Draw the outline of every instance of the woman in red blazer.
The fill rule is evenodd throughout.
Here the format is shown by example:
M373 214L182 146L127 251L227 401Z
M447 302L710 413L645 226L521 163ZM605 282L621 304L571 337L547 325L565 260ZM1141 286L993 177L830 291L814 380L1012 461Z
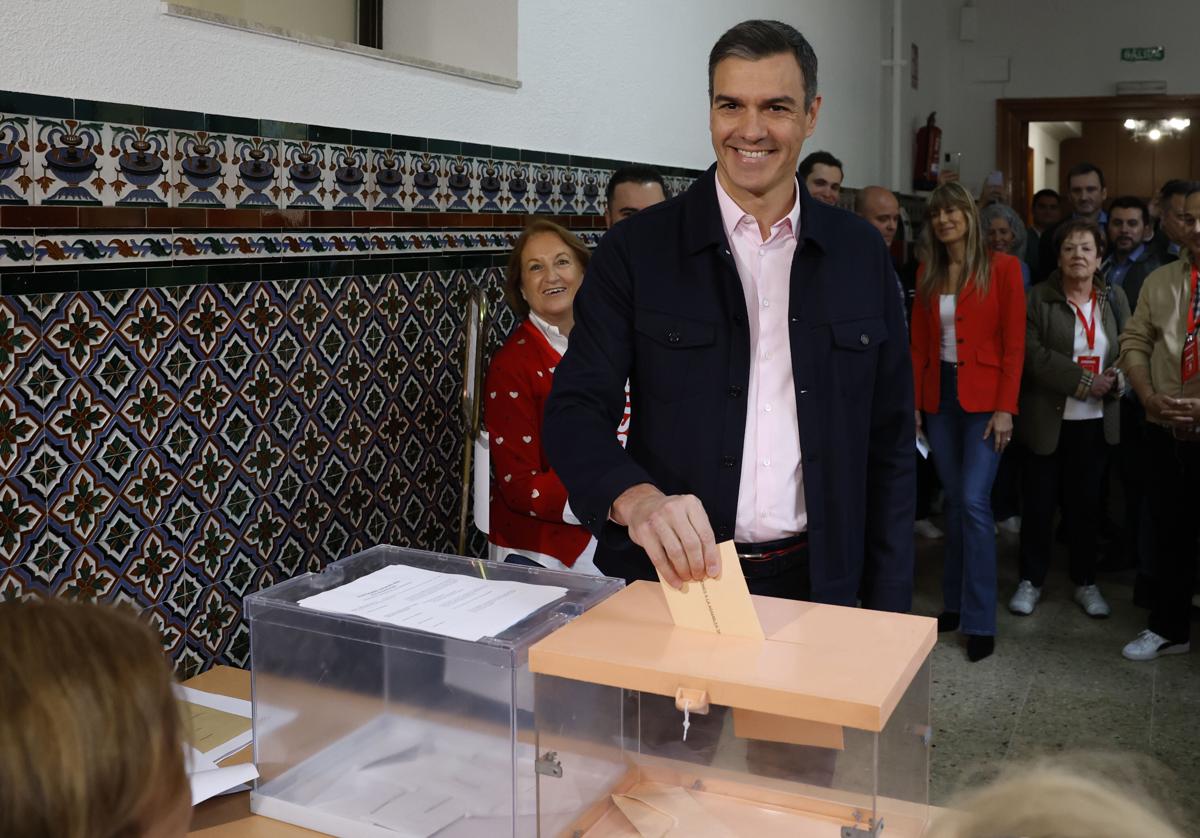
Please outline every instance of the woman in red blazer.
M577 237L557 224L537 219L528 225L514 246L506 275L506 296L511 307L524 319L491 361L484 390L485 419L493 474L489 515L489 556L499 561L599 573L592 561L596 542L570 510L565 487L550 466L542 447L542 427L545 402L550 393L554 372L565 350L573 323L573 302L591 253Z
M945 492L944 612L938 618L940 631L962 630L967 636L968 657L974 662L989 656L995 647L997 590L996 549L990 493L1002 453L1011 441L1024 356L1026 310L1020 262L1011 255L988 252L975 203L969 192L956 181L939 186L931 196L928 213L930 259L920 267L912 323L911 344L918 431L924 427Z

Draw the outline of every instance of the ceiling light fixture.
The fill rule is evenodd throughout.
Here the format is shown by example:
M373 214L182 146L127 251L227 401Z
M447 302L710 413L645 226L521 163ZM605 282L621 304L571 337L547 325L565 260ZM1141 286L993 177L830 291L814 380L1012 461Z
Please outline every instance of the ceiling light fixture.
M1145 139L1155 142L1163 138L1177 135L1187 130L1190 126L1191 120L1187 118L1173 117L1168 119L1150 120L1139 120L1128 117L1123 123L1123 127L1129 131L1135 141Z

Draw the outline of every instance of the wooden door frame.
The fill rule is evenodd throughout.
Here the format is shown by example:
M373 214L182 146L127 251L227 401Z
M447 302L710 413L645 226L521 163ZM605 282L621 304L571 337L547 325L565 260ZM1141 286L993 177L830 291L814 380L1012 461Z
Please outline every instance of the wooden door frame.
M1190 118L1193 122L1192 130L1200 130L1200 95L1148 95L1141 96L1083 97L1022 99L998 99L996 103L996 164L1012 187L1012 205L1024 216L1029 205L1029 185L1026 179L1026 157L1029 123L1043 121L1078 121L1134 118L1141 119L1160 119L1172 117Z

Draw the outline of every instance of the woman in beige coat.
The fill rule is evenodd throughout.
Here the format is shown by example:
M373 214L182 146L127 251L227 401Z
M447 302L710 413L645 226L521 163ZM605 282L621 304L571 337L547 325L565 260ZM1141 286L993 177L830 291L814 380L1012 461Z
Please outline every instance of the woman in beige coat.
M1031 452L1023 476L1023 514L1020 547L1020 584L1009 604L1010 612L1021 615L1031 614L1040 598L1052 551L1053 517L1061 496L1075 600L1090 617L1108 617L1110 610L1096 585L1097 536L1094 524L1102 499L1102 479L1111 448L1119 442L1120 413L1119 402L1125 380L1114 365L1119 353L1118 333L1130 314L1127 299L1119 287L1108 288L1097 274L1106 242L1100 228L1091 221L1073 220L1058 228L1058 269L1029 292L1024 367L1016 436Z

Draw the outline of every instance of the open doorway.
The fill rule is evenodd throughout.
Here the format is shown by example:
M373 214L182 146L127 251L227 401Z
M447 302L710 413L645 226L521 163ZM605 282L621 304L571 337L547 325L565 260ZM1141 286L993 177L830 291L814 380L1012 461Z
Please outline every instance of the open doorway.
M997 101L997 165L1012 185L1013 206L1028 217L1031 197L1038 188L1049 187L1064 192L1066 172L1077 162L1090 161L1105 171L1109 195L1130 194L1148 198L1169 178L1200 178L1200 95L1184 96L1133 96L1039 99L1002 99ZM1190 123L1179 130L1166 130L1153 137L1147 125L1132 126L1133 122L1153 124L1170 119Z

